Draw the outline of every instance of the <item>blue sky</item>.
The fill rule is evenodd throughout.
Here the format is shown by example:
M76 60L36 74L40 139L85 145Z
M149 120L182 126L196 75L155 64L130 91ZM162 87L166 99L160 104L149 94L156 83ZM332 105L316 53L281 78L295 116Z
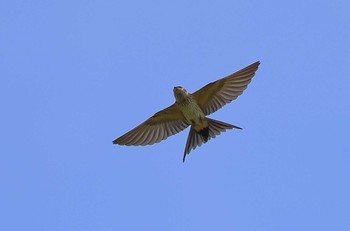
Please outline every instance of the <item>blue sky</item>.
M350 169L349 119L350 115L350 3L346 1L176 1L1 1L0 6L0 77L1 123L0 206L0 230L251 230L350 230ZM210 82L239 70L257 60L261 61L260 68L246 91L236 100L210 117L240 126L243 130L228 131L192 152L182 164L182 156L189 129L156 145L140 147L128 147L112 145L112 141L160 110L174 102L172 89L179 84L192 92Z

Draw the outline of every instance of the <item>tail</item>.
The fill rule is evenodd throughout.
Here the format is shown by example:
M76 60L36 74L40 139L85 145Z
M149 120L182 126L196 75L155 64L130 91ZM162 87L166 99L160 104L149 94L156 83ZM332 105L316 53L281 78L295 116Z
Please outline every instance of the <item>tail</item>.
M197 148L195 147L200 146L204 143L205 143L212 138L214 138L218 135L227 130L232 128L241 129L240 127L233 125L220 121L208 118L206 118L208 122L208 127L204 129L199 132L196 132L192 125L191 127L186 144L186 145L183 158L183 162L185 161L186 155L190 153L191 150Z

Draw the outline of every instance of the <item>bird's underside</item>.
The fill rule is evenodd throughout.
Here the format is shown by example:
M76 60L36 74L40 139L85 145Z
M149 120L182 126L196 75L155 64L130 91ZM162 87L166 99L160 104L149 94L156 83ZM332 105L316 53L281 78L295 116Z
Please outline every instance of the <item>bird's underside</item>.
M139 145L150 145L161 141L183 130L189 126L191 126L184 153L183 162L186 156L192 150L220 134L228 129L236 128L240 129L239 127L223 122L208 118L207 115L211 114L232 101L242 94L250 82L259 66L260 62L258 61L228 76L208 84L192 94L188 92L182 87L174 87L174 94L176 101L170 106L158 112L141 124L125 134L113 141L113 144L138 146Z

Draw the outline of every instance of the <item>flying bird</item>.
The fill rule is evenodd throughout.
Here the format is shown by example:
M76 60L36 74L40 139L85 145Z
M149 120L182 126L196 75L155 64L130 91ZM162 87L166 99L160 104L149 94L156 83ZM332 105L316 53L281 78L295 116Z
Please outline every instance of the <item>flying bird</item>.
M190 93L184 88L180 86L176 86L173 90L176 101L170 106L156 113L151 117L135 128L113 141L113 144L125 145L130 146L149 145L160 142L190 126L191 126L183 156L183 162L192 149L194 149L223 132L229 129L241 129L240 127L227 123L209 118L206 116L213 113L225 105L236 99L245 90L258 69L260 62L258 61L228 76L208 84L194 93Z

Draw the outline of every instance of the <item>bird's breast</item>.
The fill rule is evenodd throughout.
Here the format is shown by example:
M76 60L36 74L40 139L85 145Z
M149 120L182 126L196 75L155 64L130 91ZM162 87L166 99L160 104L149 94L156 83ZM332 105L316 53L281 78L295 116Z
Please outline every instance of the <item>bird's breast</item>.
M191 98L188 99L183 101L184 102L179 103L179 107L187 121L188 122L192 124L196 124L201 123L201 122L205 117L205 116L202 110L197 103L196 101Z

